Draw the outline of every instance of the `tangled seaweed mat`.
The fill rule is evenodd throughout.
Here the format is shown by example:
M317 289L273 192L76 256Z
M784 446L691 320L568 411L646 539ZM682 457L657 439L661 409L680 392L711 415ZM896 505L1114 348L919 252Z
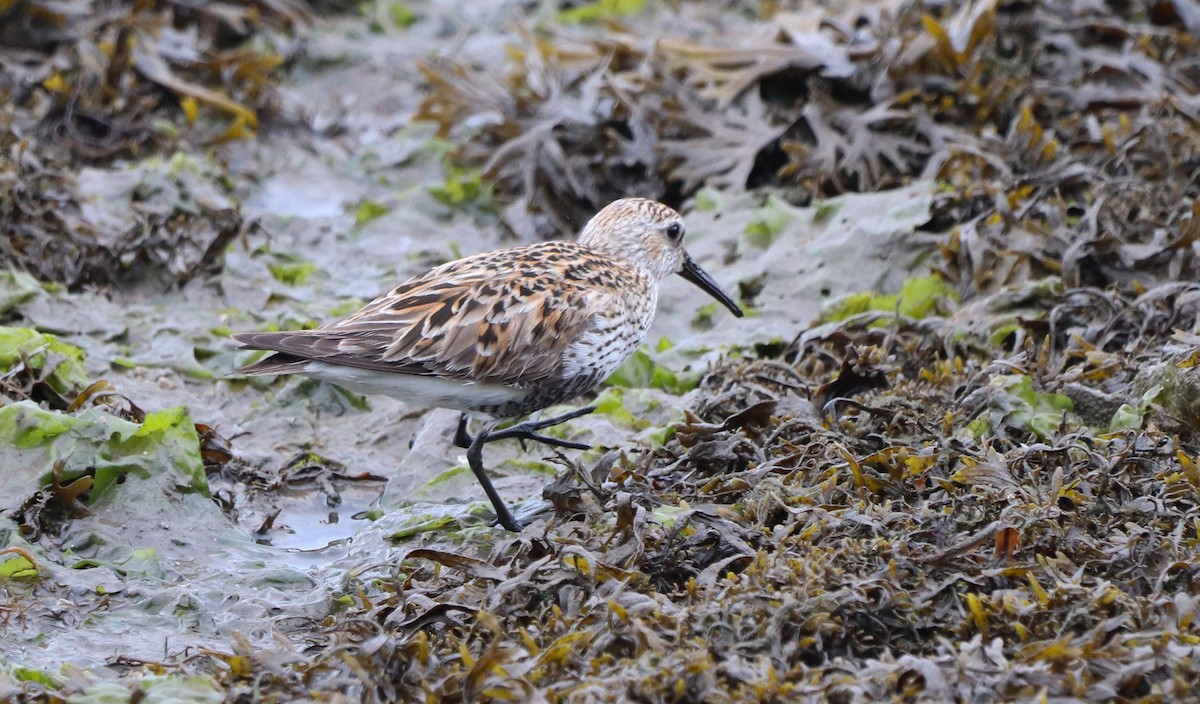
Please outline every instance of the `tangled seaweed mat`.
M773 184L792 201L895 184L923 173L946 185L927 230L954 295L914 308L870 290L788 344L765 346L711 370L698 387L696 409L653 449L625 447L598 458L558 459L565 472L546 492L555 513L517 537L454 524L432 533L396 532L403 555L352 570L333 611L304 632L302 644L263 648L242 640L184 662L177 678L200 674L231 698L323 696L373 700L471 700L814 701L1051 699L1168 701L1187 697L1199 683L1200 524L1195 362L1200 348L1196 267L1194 2L1156 2L1149 6L983 1L927 15L928 2L815 26L796 14L744 21L757 30L649 43L613 26L603 39L584 33L584 50L552 38L514 56L511 82L482 80L471 66L431 72L427 116L444 120L464 162L484 169L515 232L539 232L575 214L537 212L539 203L589 210L615 187L684 198L719 180L730 190ZM50 697L108 687L80 674L6 671L4 686Z
M438 533L407 543L401 560L365 569L347 584L338 629L323 647L344 649L339 660L292 655L243 649L220 658L225 687L238 688L237 664L248 659L286 692L299 676L378 700L874 701L887 698L984 701L996 698L1173 699L1200 684L1200 603L1194 595L1200 575L1200 477L1192 431L1168 410L1170 392L1138 393L1145 356L1156 356L1176 323L1197 324L1200 302L1191 285L1130 300L1111 299L1118 314L1105 331L1090 330L1076 295L1044 287L1018 309L1000 295L989 302L1018 320L1043 314L1062 322L1054 334L1009 345L1006 357L983 356L952 314L873 328L874 314L828 325L798 338L781 360L731 361L711 371L700 385L702 402L659 451L615 450L595 462L558 461L566 471L545 493L556 508L551 524L535 523L520 536L477 537L457 546ZM1117 393L1101 400L1071 380L1093 375L1100 364ZM1191 378L1186 358L1170 363Z
M261 46L287 47L286 35L306 25L311 16L304 5L293 0L253 3L62 2L0 2L0 100L7 106L0 114L0 265L78 289L88 285L132 285L148 279L164 288L219 269L225 246L249 227L212 174L157 166L125 168L122 163L199 147L205 144L254 136L261 116L273 113L276 72L286 57L247 44L252 37L269 38ZM108 204L117 214L103 213Z

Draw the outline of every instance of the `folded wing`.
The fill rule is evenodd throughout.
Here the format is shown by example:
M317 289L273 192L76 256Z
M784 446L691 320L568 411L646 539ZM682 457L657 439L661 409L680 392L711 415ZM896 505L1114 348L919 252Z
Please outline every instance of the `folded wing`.
M594 289L572 275L580 256L593 256L587 250L564 252L542 245L528 249L526 257L513 256L514 251L487 253L452 262L406 282L344 320L316 330L236 334L234 338L248 347L271 350L278 354L238 370L245 374L299 373L311 361L389 372L522 385L562 375L563 355L569 345L592 328L600 301Z

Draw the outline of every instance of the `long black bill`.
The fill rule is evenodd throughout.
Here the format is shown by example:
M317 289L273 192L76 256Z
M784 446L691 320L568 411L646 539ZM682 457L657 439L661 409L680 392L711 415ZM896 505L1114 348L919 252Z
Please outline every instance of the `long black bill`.
M683 269L678 273L685 279L699 287L725 306L737 317L743 317L744 313L740 307L733 301L731 297L722 290L712 277L697 265L688 254L684 253Z

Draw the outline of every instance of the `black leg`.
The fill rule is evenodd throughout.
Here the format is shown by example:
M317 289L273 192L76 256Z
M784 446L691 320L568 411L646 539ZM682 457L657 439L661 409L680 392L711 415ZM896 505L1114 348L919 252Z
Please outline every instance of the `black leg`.
M497 523L506 530L514 532L520 532L522 526L518 523L502 500L485 471L482 464L482 448L489 440L488 432L484 431L478 434L470 444L466 454L468 463L470 467L492 504L496 513Z
M461 413L456 432L453 441L454 445L460 448L467 449L472 445L473 439L467 431L467 424L468 418L466 413Z
M482 462L482 449L487 443L499 440L514 438L537 441L551 446L578 449L590 449L589 444L558 439L536 432L548 427L592 413L597 409L593 406L589 406L552 418L535 421L528 421L500 430L486 430L479 432L472 440L466 431L466 418L465 413L460 419L459 427L455 437L455 444L461 447L460 440L467 440L467 462L494 507L499 525L509 531L519 532L521 527L502 500L485 471Z

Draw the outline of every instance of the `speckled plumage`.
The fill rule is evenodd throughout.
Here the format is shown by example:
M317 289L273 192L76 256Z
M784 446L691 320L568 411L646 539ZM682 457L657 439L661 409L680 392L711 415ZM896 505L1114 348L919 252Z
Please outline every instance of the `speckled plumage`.
M688 257L682 248L683 222L673 209L651 200L630 198L610 203L587 224L577 242L547 242L478 254L451 262L405 282L347 318L313 331L242 333L233 337L249 348L272 350L277 354L238 370L244 374L303 374L325 379L356 391L392 395L406 401L504 417L523 415L570 399L594 387L621 365L643 340L654 317L660 281L680 272L740 315L740 311Z

